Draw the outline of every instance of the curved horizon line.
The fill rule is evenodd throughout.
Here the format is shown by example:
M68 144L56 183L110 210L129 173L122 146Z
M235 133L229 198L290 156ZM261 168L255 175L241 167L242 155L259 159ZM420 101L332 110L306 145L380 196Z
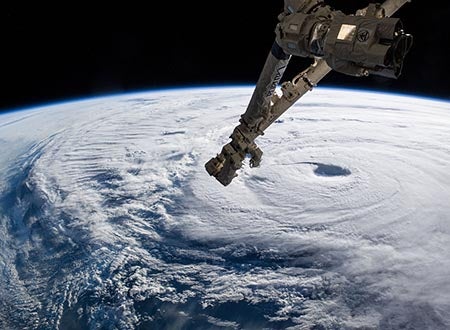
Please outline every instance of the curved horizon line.
M43 108L66 104L86 101L107 98L138 94L157 93L166 91L171 92L194 90L217 89L256 88L254 84L217 84L213 85L196 85L178 86L156 87L119 92L104 93L96 95L75 97L62 100L57 100L14 107L10 109L0 109L0 116L2 115L29 110L34 110L39 108ZM340 91L387 95L411 98L416 98L438 102L449 103L450 99L441 98L436 96L432 96L423 94L415 94L397 91L393 92L366 88L341 87L329 85L316 86L313 90L333 90Z

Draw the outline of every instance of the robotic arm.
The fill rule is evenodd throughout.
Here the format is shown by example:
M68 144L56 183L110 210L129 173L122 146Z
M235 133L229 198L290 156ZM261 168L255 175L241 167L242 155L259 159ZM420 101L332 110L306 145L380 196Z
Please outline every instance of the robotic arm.
M207 172L225 186L229 185L242 165L246 155L250 156L250 167L260 166L262 151L255 145L255 139L259 136L303 95L310 91L332 70L358 77L372 74L396 79L401 73L404 59L412 45L412 36L404 33L400 19L389 17L410 0L388 0L382 4L372 4L353 15L346 15L340 11L336 11L324 4L324 0L285 0L284 10L279 16L279 23L275 30L276 38L260 76L246 112L241 116L240 123L230 136L231 142L225 145L220 153L205 164ZM275 91L292 56L311 57L315 62L306 70L297 75L292 81L283 83L281 87L282 95L278 96Z

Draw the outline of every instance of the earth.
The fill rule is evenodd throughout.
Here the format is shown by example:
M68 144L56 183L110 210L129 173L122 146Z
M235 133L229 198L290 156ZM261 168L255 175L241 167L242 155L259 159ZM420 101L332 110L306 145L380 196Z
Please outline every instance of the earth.
M319 88L305 96L256 141L265 154L260 168L244 167L230 186L224 187L206 172L203 165L221 150L251 98L252 87L227 87L151 91L65 102L7 113L0 117L0 329L450 329L450 103L414 96Z

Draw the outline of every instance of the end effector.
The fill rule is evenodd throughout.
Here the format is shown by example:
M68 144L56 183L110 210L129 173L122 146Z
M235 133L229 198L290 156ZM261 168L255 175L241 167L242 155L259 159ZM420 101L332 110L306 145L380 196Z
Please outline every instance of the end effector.
M244 159L248 156L250 156L250 167L258 167L260 164L263 152L257 147L255 143L249 140L241 130L246 126L242 124L235 128L233 134L229 137L233 140L224 146L220 154L213 158L205 164L205 168L210 175L215 177L223 185L227 187L237 175L236 172L242 167Z

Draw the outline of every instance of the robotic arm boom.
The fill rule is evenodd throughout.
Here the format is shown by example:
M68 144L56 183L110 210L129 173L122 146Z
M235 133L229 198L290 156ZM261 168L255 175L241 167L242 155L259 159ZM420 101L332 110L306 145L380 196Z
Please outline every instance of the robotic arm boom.
M220 153L205 164L207 172L225 186L229 185L242 165L246 155L250 156L250 167L258 167L261 161L262 151L255 145L255 139L259 136L303 95L310 91L333 69L348 75L357 76L366 76L370 74L396 78L401 74L404 59L412 44L412 36L404 33L400 19L388 18L409 0L388 0L382 4L372 4L353 15L346 15L329 7L321 0L285 0L284 12L279 15L280 22L276 29L276 39L268 56L247 109L241 117L240 122L231 135L231 142L225 145ZM278 96L275 91L293 55L314 58L314 64L298 75L292 81L281 84L282 95Z

